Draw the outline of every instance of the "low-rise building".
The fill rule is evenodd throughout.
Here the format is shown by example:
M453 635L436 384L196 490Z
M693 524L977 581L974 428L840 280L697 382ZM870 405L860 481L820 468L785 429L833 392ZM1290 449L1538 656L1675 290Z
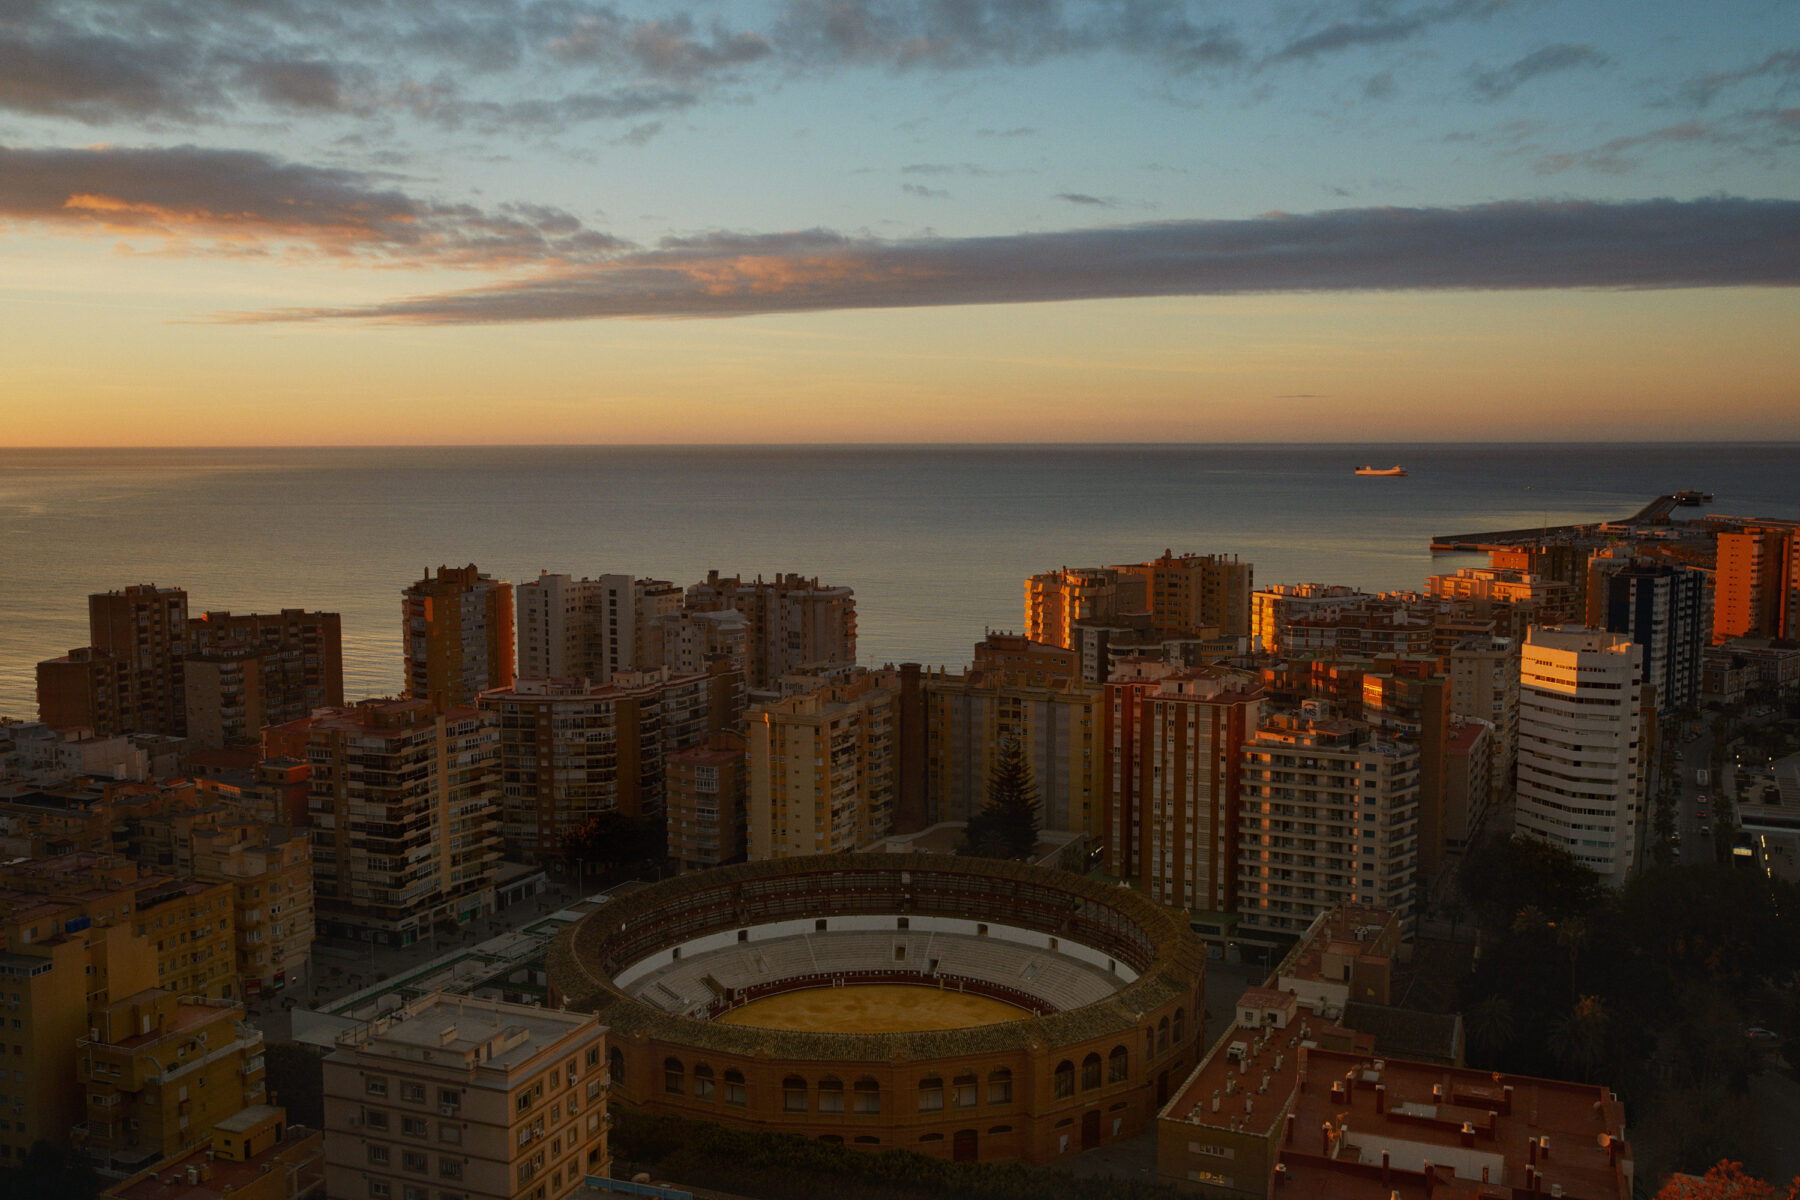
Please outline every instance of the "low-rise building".
M393 1014L343 1034L323 1065L327 1192L334 1197L380 1200L427 1200L446 1191L469 1200L560 1200L581 1186L586 1175L608 1175L606 1031L593 1016L435 992L411 1002Z

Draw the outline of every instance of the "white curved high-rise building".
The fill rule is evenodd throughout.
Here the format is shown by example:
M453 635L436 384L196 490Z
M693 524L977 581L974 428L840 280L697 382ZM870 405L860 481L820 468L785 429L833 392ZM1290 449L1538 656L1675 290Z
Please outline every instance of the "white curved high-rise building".
M1626 635L1573 626L1530 628L1523 646L1520 671L1516 831L1558 845L1597 872L1608 886L1622 886L1636 865L1642 814L1642 724L1643 650Z

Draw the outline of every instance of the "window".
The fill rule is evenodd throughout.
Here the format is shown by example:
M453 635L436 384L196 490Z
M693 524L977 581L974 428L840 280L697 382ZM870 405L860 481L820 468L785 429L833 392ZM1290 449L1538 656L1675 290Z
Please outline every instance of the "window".
M426 1090L423 1085L409 1082L401 1085L402 1099L408 1102L417 1103L425 1102Z
M533 1098L530 1090L528 1089L520 1092L516 1100L516 1111L522 1113L528 1111L531 1106Z
M698 1064L694 1071L694 1094L696 1099L710 1101L714 1099L715 1089L714 1073L712 1068L705 1064Z
M389 1149L386 1145L374 1144L368 1144L366 1148L367 1160L371 1165L386 1165L389 1161Z
M844 1089L841 1080L828 1075L818 1083L818 1109L820 1113L840 1114L844 1112Z
M461 1180L462 1176L462 1165L459 1160L448 1158L439 1158L439 1174L441 1178Z
M1115 1047L1109 1057L1108 1083L1114 1083L1125 1082L1129 1075L1128 1051L1121 1045Z
M944 1107L944 1097L943 1082L940 1076L933 1075L923 1078L919 1084L918 1110L922 1112L941 1111Z
M979 1081L975 1073L965 1073L954 1078L952 1088L952 1102L955 1107L974 1107L978 1102Z
M681 1095L685 1093L684 1078L684 1067L680 1058L670 1057L665 1059L665 1093L673 1095Z
M369 1129L386 1131L389 1127L388 1115L384 1110L372 1109L364 1109L364 1122Z
M590 1047L586 1053L586 1065L590 1067L598 1067L600 1053L598 1047Z
M1074 1066L1069 1060L1062 1060L1055 1069L1054 1076L1054 1097L1059 1099L1072 1097L1074 1093Z
M429 1200L429 1189L421 1187L408 1186L403 1189L403 1200Z
M727 1104L742 1107L747 1106L747 1092L743 1075L735 1069L728 1069L725 1073L725 1100Z
M1081 1072L1081 1084L1083 1091L1100 1087L1102 1074L1101 1069L1101 1059L1097 1053L1090 1053L1084 1059Z
M405 1170L421 1173L427 1172L429 1168L428 1158L424 1153L407 1151L403 1153L403 1166Z
M854 1084L853 1091L853 1109L856 1114L873 1115L881 1113L881 1106L879 1084L874 1079L865 1077Z
M460 1145L462 1140L462 1131L460 1126L444 1123L440 1123L438 1131L438 1139L442 1144Z
M388 1082L385 1076L369 1076L365 1082L366 1094L385 1097L388 1093Z
M423 1137L428 1136L428 1122L423 1118L403 1115L401 1122L402 1132L408 1136Z
M1012 1077L1010 1069L1003 1068L991 1072L988 1078L987 1103L992 1104L1009 1104L1012 1100Z
M391 1189L388 1181L376 1179L368 1182L368 1195L378 1200L386 1200L391 1194Z
M441 1108L460 1109L461 1096L459 1091L451 1089L440 1089L438 1099Z
M619 1047L615 1046L608 1049L608 1065L610 1081L614 1086L622 1086L625 1081L624 1059L622 1051Z
M783 1079L783 1111L791 1113L804 1113L808 1111L807 1083L802 1077L790 1076Z

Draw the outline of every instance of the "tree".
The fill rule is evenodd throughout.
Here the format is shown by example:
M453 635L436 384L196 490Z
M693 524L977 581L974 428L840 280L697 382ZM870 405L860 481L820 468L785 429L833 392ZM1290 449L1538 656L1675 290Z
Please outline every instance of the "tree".
M1655 1200L1793 1200L1800 1195L1800 1177L1785 1187L1771 1184L1747 1174L1740 1163L1732 1161L1719 1161L1702 1177L1684 1176L1672 1177L1656 1195Z
M1036 846L1039 828L1039 800L1035 783L1018 740L1011 738L1000 741L989 777L986 806L968 821L963 852L970 855L1028 860Z
M1511 1004L1502 996L1490 995L1468 1009L1465 1015L1465 1024L1471 1049L1476 1051L1478 1058L1483 1061L1490 1061L1504 1050L1513 1038L1513 1014Z
M569 830L562 840L564 855L584 871L590 863L608 872L650 860L662 860L666 853L666 827L661 813L634 819L616 811L606 811Z
M1581 996L1569 1013L1552 1027L1548 1046L1560 1065L1575 1070L1583 1082L1588 1082L1595 1066L1604 1056L1610 1019L1599 996Z

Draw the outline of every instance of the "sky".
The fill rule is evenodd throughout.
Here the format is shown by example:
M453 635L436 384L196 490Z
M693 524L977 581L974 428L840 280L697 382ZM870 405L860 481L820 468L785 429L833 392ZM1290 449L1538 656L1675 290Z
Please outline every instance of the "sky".
M1662 0L1407 0L1250 4L1141 0L691 0L673 5L547 0L5 0L0 22L0 440L15 446L1151 441L1800 440L1800 2L1693 4Z

